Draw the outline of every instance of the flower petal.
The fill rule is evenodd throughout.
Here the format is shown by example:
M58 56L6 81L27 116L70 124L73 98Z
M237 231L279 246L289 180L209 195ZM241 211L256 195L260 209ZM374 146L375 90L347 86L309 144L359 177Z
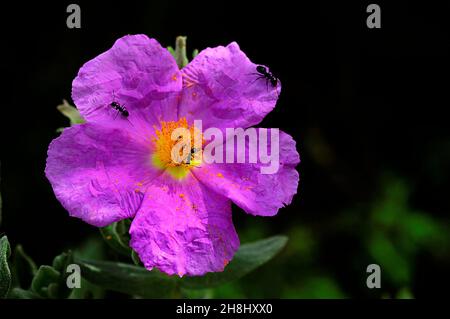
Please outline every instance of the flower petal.
M142 205L131 225L130 231L131 237L130 245L138 254L147 269L156 268L168 274L189 275L202 275L208 272L222 271L226 265L232 258L239 245L239 240L232 222L231 209L231 202L224 197L208 190L191 175L181 183L173 181L169 176L161 176L148 188Z
M55 195L72 216L80 218L90 224L101 227L125 218L133 217L140 206L145 190L145 185L160 173L154 170L150 163L150 152L147 145L134 139L127 131L116 129L95 124L86 123L65 129L61 136L52 141L49 147L46 169L46 175L52 185Z
M179 114L192 121L201 119L205 128L213 126L220 127L241 127L246 128L258 124L275 106L281 87L279 80L275 88L263 77L256 70L257 65L251 62L234 41L226 47L221 46L214 48L208 48L204 50L190 63L182 69L183 77L183 83L182 102L179 107Z
M133 118L134 113L147 106L152 100L164 98L166 94L180 91L182 84L181 74L174 59L169 52L165 49L155 40L143 35L128 35L117 40L112 48L86 63L81 68L72 85L72 97L81 114L88 122L111 123L113 119L123 116L110 106L111 102L115 101L124 106L129 113L129 120ZM121 121L113 121L119 123Z
M277 172L273 174L261 174L261 168L269 165L259 162L253 164L248 162L248 156L245 163L237 163L235 158L235 163L222 163L202 164L202 168L194 171L195 176L204 184L227 197L247 212L253 215L271 216L276 215L280 208L291 203L293 197L297 192L299 179L299 175L295 168L300 161L299 155L296 149L296 144L292 137L285 133L280 131L279 138L279 167ZM246 146L246 154L248 155L248 140ZM225 145L222 149L226 150Z

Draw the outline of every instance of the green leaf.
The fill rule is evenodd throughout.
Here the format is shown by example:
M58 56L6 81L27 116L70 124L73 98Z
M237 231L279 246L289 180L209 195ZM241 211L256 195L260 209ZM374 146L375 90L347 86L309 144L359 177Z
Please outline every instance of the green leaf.
M68 298L69 299L104 299L105 292L103 288L93 284L83 278L81 278L81 282L80 283L81 287L72 289L72 291Z
M85 240L74 250L73 254L74 258L85 259L90 259L103 260L107 257L105 252L107 247L106 248L105 241L101 240L99 236L94 237L90 237Z
M441 226L437 220L433 220L432 218L424 214L418 213L410 213L404 217L399 225L401 229L403 234L407 237L408 242L409 242L413 245L419 246L423 244L435 243L437 245L443 245L445 241L445 230Z
M96 236L95 238L89 238L83 242L81 246L80 246L74 250L74 257L81 259L91 259L102 260L105 258L105 254L106 246L103 240ZM103 288L91 283L82 277L81 280L81 288L72 289L69 299L103 299L105 295L105 291Z
M180 280L176 277L172 277L155 270L149 271L144 268L129 264L106 261L100 261L88 260L76 258L74 262L80 265L82 277L91 283L107 289L146 298L163 298L176 295L178 292L178 287L181 282L182 289L203 289L219 285L239 278L252 271L265 263L275 256L286 244L287 238L283 236L275 236L270 238L248 244L242 245L234 258L222 273L214 273L208 274L202 277L187 277Z
M172 48L174 47L168 46L167 49L171 55L175 58L176 57L175 54L175 50Z
M131 258L134 264L138 266L144 266L137 253L133 250L131 253Z
M282 298L294 298L303 299L307 298L312 299L339 299L346 298L346 296L337 283L334 279L323 276L318 276L314 275L304 279L299 287L298 286L287 288Z
M11 284L12 277L11 276L11 272L8 263L8 259L10 255L11 251L9 242L7 236L3 236L0 240L0 298L6 298L10 288Z
M13 279L14 285L23 288L27 289L29 288L33 278L37 271L37 267L33 260L26 254L21 245L17 245L14 250L13 257L12 269Z
M396 295L396 299L414 299L414 297L412 293L409 288L404 287L398 291Z
M198 49L194 49L192 53L192 58L194 58L199 54L199 50Z
M187 289L181 288L181 292L182 298L193 299L213 299L215 296L215 289L210 288L206 289ZM239 299L239 295L238 297L236 292L230 297L233 298Z
M21 288L13 288L10 292L8 296L9 299L41 299L41 297L32 291L30 290L25 290Z
M400 251L398 247L384 234L378 232L373 234L369 239L369 252L378 264L383 268L383 272L394 284L399 285L409 284L412 272L410 259Z
M127 294L134 295L146 298L164 298L173 295L176 291L177 282L176 278L165 275L155 270L149 271L144 268L129 264L104 261L93 261L77 259L74 261L80 265L82 278L83 277L92 283L110 290L121 292Z
M274 236L272 237L242 245L235 255L233 259L222 273L209 273L200 277L186 277L181 280L181 287L187 289L202 289L216 286L238 279L251 272L267 262L280 252L287 242L287 237L283 236Z
M70 125L85 123L85 121L81 116L79 112L75 107L71 105L65 100L63 100L63 103L57 106L58 111L59 111L70 120Z
M122 221L114 223L100 229L100 231L107 244L117 252L125 256L130 256L132 251L129 245L129 240L130 240L128 232L130 221L128 220L122 220Z
M57 281L50 284L48 288L49 297L54 298L66 298L71 294L71 289L67 287L66 279L70 275L67 271L68 266L74 263L73 258L72 252L70 250L68 253L64 252L54 258L52 265L54 269L60 273L60 275Z
M58 298L67 298L70 294L72 290L67 287L66 280L69 274L66 271L68 265L74 263L71 251L60 255L54 258L52 266L44 265L39 268L31 284L31 290L35 293L42 297L55 299Z
M73 256L71 251L67 251L69 252L64 252L61 254L55 257L52 264L52 267L59 272L63 273L66 272L67 266L73 263Z
M2 223L2 201L1 192L0 194L0 227ZM1 171L1 161L0 163L0 173ZM1 182L1 174L0 176L0 184Z
M58 282L60 277L60 273L52 267L47 265L43 265L39 267L39 268L32 282L31 287L32 291L39 295L39 296L47 298L51 297L51 294L49 292L49 286L54 283Z

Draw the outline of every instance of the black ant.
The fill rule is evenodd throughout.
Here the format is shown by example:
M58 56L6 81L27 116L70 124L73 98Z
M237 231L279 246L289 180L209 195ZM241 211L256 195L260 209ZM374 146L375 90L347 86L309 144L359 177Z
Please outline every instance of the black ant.
M113 101L108 105L119 112L122 116L127 117L129 116L129 112L128 111L125 107L124 105L120 105L119 103L115 101L114 92L113 93Z
M193 147L190 150L190 152L186 157L184 160L185 163L189 165L191 164L191 160L194 158L195 154L201 150L201 148L197 148ZM179 141L184 137L180 135L180 136L177 137L178 142ZM186 146L183 146L183 150L184 148Z
M268 87L269 82L270 83L272 87L277 88L278 82L279 84L279 79L272 74L269 70L269 69L264 66L260 65L259 64L256 68L256 71L259 73L253 73L259 76L252 83L260 79L265 79L266 81L267 89ZM277 91L277 96L278 94L278 89Z
M185 159L185 163L189 165L191 164L191 161L194 157L196 152L197 154L197 152L201 150L196 148L191 148L190 152Z
M188 154L186 161L187 159L186 163L189 164L190 164L190 163L194 156L194 154L198 152L200 150L196 148L191 148L191 151L189 155Z
M265 78L268 84L270 81L270 84L274 87L276 87L278 83L278 78L273 75L267 68L261 65L256 66L256 70L260 75L258 79L261 78Z

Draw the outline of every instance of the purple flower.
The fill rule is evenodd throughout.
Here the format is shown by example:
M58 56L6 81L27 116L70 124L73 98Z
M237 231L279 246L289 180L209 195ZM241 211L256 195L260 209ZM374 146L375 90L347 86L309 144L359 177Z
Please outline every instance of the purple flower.
M279 132L280 165L277 174L260 174L261 163L185 163L178 165L170 161L170 150L174 142L169 137L174 128L183 127L195 132L193 120L203 120L203 130L213 126L221 129L237 127L247 128L258 124L275 106L279 94L280 84L275 88L255 75L256 65L249 60L235 42L223 47L209 48L203 51L187 66L180 70L171 54L156 41L143 35L130 35L117 40L112 48L83 65L73 83L72 97L79 111L87 122L68 128L49 145L46 173L57 198L71 215L99 227L127 218L132 218L130 244L148 269L156 268L168 274L189 275L201 275L207 272L222 271L238 249L239 240L232 222L231 201L252 215L273 216L283 206L290 203L297 190L299 177L295 167L299 162L294 140L287 134ZM109 104L116 100L128 113L127 117Z

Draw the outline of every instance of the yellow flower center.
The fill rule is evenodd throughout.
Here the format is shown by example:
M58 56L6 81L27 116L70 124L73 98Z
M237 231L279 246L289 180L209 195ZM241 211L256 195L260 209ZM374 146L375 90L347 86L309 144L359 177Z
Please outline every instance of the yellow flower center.
M189 126L185 118L182 118L177 121L161 121L161 126L159 129L155 127L155 135L152 139L154 146L154 152L152 156L152 163L158 168L166 170L170 175L176 179L182 179L187 176L191 168L198 167L201 163L202 154L203 138L201 131L196 128L192 125Z

